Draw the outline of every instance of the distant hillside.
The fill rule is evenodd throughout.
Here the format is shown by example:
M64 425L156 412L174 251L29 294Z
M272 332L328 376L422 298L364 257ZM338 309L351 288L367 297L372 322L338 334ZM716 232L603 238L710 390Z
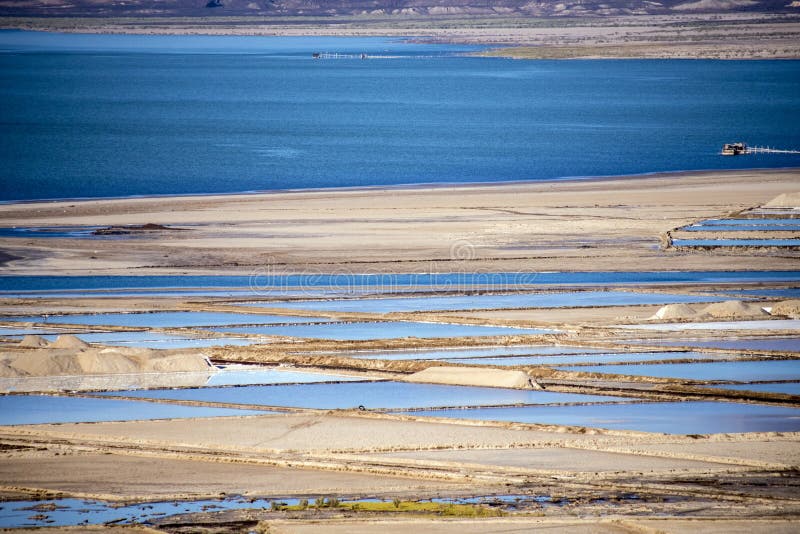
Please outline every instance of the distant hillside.
M473 17L553 17L685 13L720 13L740 11L775 12L800 12L800 1L786 0L547 0L541 1L519 0L330 0L324 1L302 0L0 0L0 16L92 16L103 17L126 16L140 17L157 16L205 16L244 15L278 17L330 17L332 21L348 17L427 18L443 19Z

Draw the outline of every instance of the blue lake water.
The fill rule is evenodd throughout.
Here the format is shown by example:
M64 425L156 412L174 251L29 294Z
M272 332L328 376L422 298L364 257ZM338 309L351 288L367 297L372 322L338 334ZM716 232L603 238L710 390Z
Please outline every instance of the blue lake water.
M593 306L617 306L649 304L687 303L708 302L719 299L714 297L674 294L640 293L617 291L581 291L560 293L489 295L407 298L381 298L287 302L250 303L244 305L252 307L276 307L303 310L328 311L345 311L379 313L446 310L521 308L545 308Z
M749 143L794 148L800 147L800 61L622 60L528 61L460 56L473 47L406 43L384 38L147 36L55 34L7 31L0 33L1 160L5 163L0 200L194 193L397 184L529 180L703 169L799 166L800 155L719 156L721 144L745 131ZM377 55L371 60L311 60L312 51ZM737 113L730 113L729 95L736 94Z
M179 327L190 327L234 325L275 324L284 324L314 322L329 322L331 319L306 317L230 313L224 312L207 312L181 311L179 312L119 313L85 314L13 317L2 317L3 320L52 324L102 325L130 327L156 327L160 328Z
M186 400L284 407L330 409L351 409L362 405L369 409L398 409L459 406L607 402L630 399L620 397L481 387L451 386L394 382L353 382L355 383L260 386L167 390L129 391L97 394L104 396L127 396L140 398Z
M500 336L555 333L556 330L525 328L483 326L439 323L403 322L371 322L304 324L276 326L215 327L209 330L220 332L238 334L252 334L336 340L357 340L392 339L409 337L428 338L474 336Z
M497 290L542 285L618 285L691 283L800 282L800 270L787 271L658 271L632 272L620 271L598 272L518 272L462 273L354 274L302 274L280 275L260 273L254 275L214 276L185 275L121 276L0 276L0 292L101 290L142 289L209 288L244 288L253 293L290 289L299 290L310 289L316 291L321 288L344 291L360 288L388 290L418 285L442 291L476 287L491 287Z
M573 371L668 378L703 380L736 381L800 380L800 360L773 360L771 361L748 361L701 363L653 364L620 365L606 366L602 365L592 366L567 367L559 368L564 370Z
M491 408L456 410L437 410L425 412L411 412L412 415L478 420L512 421L516 422L579 426L676 434L698 434L785 431L800 431L800 409L787 407L721 402L664 402L652 403L567 406Z
M115 421L232 416L263 414L268 412L259 411L175 405L136 401L128 401L97 398L60 397L33 395L8 395L0 397L0 425L14 425L54 423Z

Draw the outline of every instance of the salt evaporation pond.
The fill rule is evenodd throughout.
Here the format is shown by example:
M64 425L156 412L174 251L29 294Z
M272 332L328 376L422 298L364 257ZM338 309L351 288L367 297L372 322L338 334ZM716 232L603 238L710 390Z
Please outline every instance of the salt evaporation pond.
M796 247L800 246L800 239L784 239L766 238L764 239L672 239L672 245L678 247L741 247L745 246L752 247Z
M665 346L677 346L684 347L689 346L703 348L712 348L728 350L749 350L770 351L793 352L800 352L800 337L764 337L762 338L743 338L711 340L684 339L680 340L655 340L649 343Z
M686 231L711 231L709 232L722 231L796 231L800 230L800 220L788 218L763 218L759 219L713 219L702 221L698 223L682 227L681 230Z
M409 350L374 351L338 353L312 353L321 354L339 355L359 359L404 360L440 360L452 358L467 358L500 356L558 354L588 354L608 352L608 349L571 346L537 345L528 346L519 345L515 346L490 347L475 347L429 350L425 349Z
M638 376L647 376L659 378L667 378L714 381L736 381L740 382L759 381L800 380L800 360L764 360L754 361L715 362L668 364L650 364L579 366L573 367L560 367L559 370Z
M286 368L272 369L254 368L250 366L230 366L211 375L206 383L206 387L278 384L292 384L338 382L350 382L373 381L369 378L333 373L322 373L292 370Z
M237 325L286 324L312 322L331 322L328 318L286 316L223 312L180 311L174 312L101 313L93 314L58 315L15 317L3 317L7 321L40 323L45 324L70 324L116 326L138 328L145 327L160 328Z
M764 392L771 393L779 393L791 395L796 395L800 396L800 382L774 382L772 383L742 384L722 384L713 386L713 388L746 391Z
M619 291L580 291L572 292L525 294L515 294L406 298L402 297L288 302L248 303L242 305L253 307L274 307L302 310L380 313L426 311L445 311L483 309L546 308L594 306L614 306L706 302L719 301L718 297L660 293L642 293Z
M298 324L282 326L256 326L211 328L212 331L237 334L251 334L337 340L358 340L391 339L410 337L425 338L495 336L546 334L556 333L556 330L542 329L532 329L439 323L397 322L352 322L354 323Z
M59 397L35 395L0 395L0 425L20 425L54 423L95 422L143 420L254 415L268 413L263 411L173 405L138 401L116 400L101 398Z
M103 333L76 334L81 340L91 343L100 343L115 346L122 346L142 348L165 349L200 348L230 345L237 346L247 346L261 341L254 338L229 337L209 338L190 338L156 332L107 332Z
M523 423L591 427L608 429L680 434L740 433L749 432L791 432L800 431L800 409L780 406L722 402L692 402L674 402L592 405L510 407L418 411L406 412L407 415L490 421L507 421Z
M435 385L397 382L351 382L353 383L259 386L166 390L131 391L97 393L103 396L118 396L155 399L186 400L220 403L299 408L332 409L351 409L363 406L368 409L399 409L464 406L565 403L580 403L626 401L631 399L620 397L483 387Z
M707 283L790 282L800 281L800 270L788 271L670 271L548 272L442 273L372 274L309 274L279 275L261 274L251 275L210 275L78 276L0 276L0 292L85 290L158 289L166 290L223 288L228 290L244 288L251 292L285 290L325 289L343 291L365 287L387 291L403 287L425 286L440 291L453 291L465 288L488 287L498 291L528 286L551 285L593 285Z
M724 356L695 352L642 352L620 353L587 354L540 356L498 357L454 358L444 360L450 363L474 365L517 366L540 365L561 365L566 364L589 363L637 362L671 360L696 359L702 360L709 359L719 359Z

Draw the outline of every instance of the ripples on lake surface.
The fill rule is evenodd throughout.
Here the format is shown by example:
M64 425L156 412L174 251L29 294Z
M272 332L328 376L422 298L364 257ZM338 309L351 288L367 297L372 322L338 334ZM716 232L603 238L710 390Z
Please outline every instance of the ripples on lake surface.
M679 170L798 166L800 156L781 154L727 158L719 155L720 145L734 132L754 132L750 143L797 148L800 144L800 61L617 60L531 61L460 56L475 47L408 43L386 38L69 35L26 32L0 33L0 89L5 179L0 184L0 200L222 192L292 188L552 179L562 177L617 175ZM369 60L311 60L312 51L377 55ZM736 113L730 113L730 95L736 95Z

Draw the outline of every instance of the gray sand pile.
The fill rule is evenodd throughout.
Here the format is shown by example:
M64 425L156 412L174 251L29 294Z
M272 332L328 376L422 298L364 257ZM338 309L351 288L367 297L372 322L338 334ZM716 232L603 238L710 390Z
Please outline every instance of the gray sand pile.
M763 205L763 207L772 208L796 208L800 207L800 192L795 192L793 193L787 193L779 195Z
M796 300L788 300L775 303L771 309L771 314L785 316L792 318L800 318L800 300L794 299Z
M762 305L758 303L751 303L733 300L711 304L703 308L702 312L714 318L736 318L753 317L768 316L769 314L762 309Z
M406 377L402 380L409 382L473 386L520 388L526 388L530 387L528 374L519 371L485 368L439 367L431 367Z
M0 355L0 377L11 378L37 376L64 376L99 375L129 373L208 371L212 366L204 355L197 353L163 353L151 349L123 348L73 350L62 350L47 348Z
M44 338L38 335L25 335L21 341L18 346L23 347L40 348L48 346L48 341Z
M85 349L91 346L76 336L69 334L61 335L50 345L51 348L66 349Z
M653 320L669 320L694 318L698 315L697 311L689 305L681 303L669 304L662 307L649 319Z

